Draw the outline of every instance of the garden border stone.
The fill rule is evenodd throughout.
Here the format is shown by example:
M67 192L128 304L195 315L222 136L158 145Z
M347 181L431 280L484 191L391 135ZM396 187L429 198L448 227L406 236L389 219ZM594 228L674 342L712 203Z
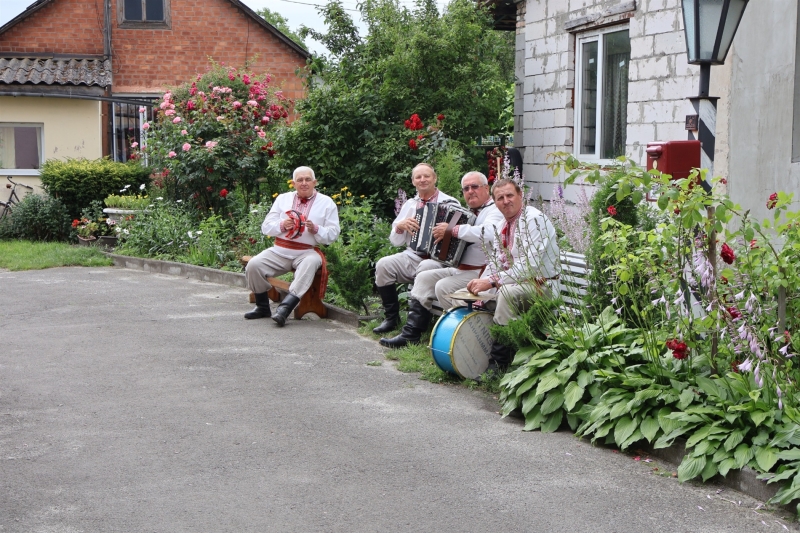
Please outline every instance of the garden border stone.
M104 254L114 262L114 266L118 267L176 276L202 281L246 288L245 273L233 272L176 262L126 256L108 252ZM359 326L359 321L365 319L355 313L327 303L323 303L327 310L329 319L338 321L355 327Z
M120 255L106 252L105 255L112 259L116 267L127 268L162 274L185 277L191 279L246 288L246 281L243 273L232 272L182 263ZM716 475L711 481L765 502L775 495L781 484L768 485L765 481L757 479L758 473L746 466L743 470L730 471L726 477ZM671 464L677 467L686 453L684 445L685 441L678 440L674 445L667 448L655 449L650 446L641 446L641 450L650 456ZM336 320L358 328L359 320L366 320L373 317L362 317L352 312L327 303L323 303L328 310L328 319ZM512 416L521 418L521 412L514 412ZM786 509L793 510L786 505Z

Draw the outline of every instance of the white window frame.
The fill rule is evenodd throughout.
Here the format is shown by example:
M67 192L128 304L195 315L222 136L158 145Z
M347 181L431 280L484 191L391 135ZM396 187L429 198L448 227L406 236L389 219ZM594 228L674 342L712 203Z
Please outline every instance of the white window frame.
M615 160L600 157L603 119L602 115L604 63L604 35L629 30L629 24L619 24L581 33L576 35L575 48L575 95L573 141L574 154L578 159L601 163L610 163ZM598 42L597 65L598 76L597 85L595 147L594 154L581 153L581 145L583 94L583 45L590 42Z
M0 174L4 175L29 176L39 177L41 173L41 168L44 163L44 124L42 123L5 122L0 122L0 127L12 127L39 128L39 140L40 146L39 159L39 169L26 169L0 168Z

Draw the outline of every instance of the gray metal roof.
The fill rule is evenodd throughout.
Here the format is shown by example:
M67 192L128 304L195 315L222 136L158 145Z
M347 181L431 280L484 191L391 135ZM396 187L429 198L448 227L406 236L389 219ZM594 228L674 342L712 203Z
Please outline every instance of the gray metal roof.
M22 57L18 58L0 58L0 83L38 84L49 85L80 85L105 87L112 84L111 61L107 59L69 58L41 58Z

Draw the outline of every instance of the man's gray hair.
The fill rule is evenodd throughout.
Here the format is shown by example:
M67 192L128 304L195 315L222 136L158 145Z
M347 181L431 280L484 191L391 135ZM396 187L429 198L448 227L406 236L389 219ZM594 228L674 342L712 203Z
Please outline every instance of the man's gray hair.
M482 185L488 185L488 179L483 173L476 171L467 172L462 178L461 181L462 188L464 186L464 182L467 178L474 177L478 177Z
M293 172L292 177L293 181L299 172L306 172L310 173L313 180L316 181L315 173L314 172L312 168L305 166L299 166L301 167L297 167Z

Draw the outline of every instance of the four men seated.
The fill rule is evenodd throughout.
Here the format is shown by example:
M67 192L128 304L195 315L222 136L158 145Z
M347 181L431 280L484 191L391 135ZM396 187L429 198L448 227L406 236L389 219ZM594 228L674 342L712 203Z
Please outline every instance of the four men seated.
M521 187L511 179L500 179L491 190L486 177L479 172L467 172L461 181L465 202L476 217L473 224L452 225L445 222L432 226L434 242L455 238L466 242L467 246L458 266L447 266L410 246L413 236L421 229L417 211L429 203L457 202L436 188L437 176L431 164L419 163L412 171L412 181L417 195L404 203L393 223L389 239L396 246L407 246L403 251L380 259L376 266L375 283L383 304L385 320L372 331L386 334L400 325L397 283L412 283L407 321L400 333L395 337L379 339L381 345L393 348L418 343L430 324L435 300L443 310L465 304L451 295L459 291L482 297L486 308L494 312L494 323L503 325L528 308L533 299L557 295L560 266L556 231L550 220L540 210L527 205ZM262 226L262 233L275 237L275 245L251 259L245 268L248 287L255 295L256 307L244 316L249 319L271 317L281 327L304 293L309 289L318 268L323 268L323 284L326 278L324 256L317 246L331 244L340 233L337 209L332 199L315 190L316 182L313 169L300 167L293 172L294 191L278 195ZM267 293L271 287L267 279L293 270L296 274L288 292L272 317ZM489 358L489 371L506 370L513 356L512 349L494 341Z

